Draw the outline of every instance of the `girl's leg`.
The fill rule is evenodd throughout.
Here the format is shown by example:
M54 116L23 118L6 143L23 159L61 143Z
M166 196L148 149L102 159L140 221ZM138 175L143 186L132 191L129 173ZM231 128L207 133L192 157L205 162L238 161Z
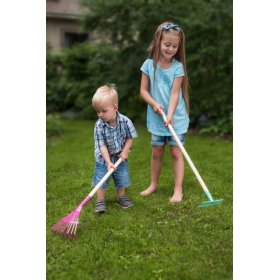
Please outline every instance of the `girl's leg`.
M147 189L140 193L141 196L147 196L155 192L156 192L159 176L161 171L163 154L164 154L164 146L153 146L152 150L151 167L151 183L149 187Z
M176 202L181 202L183 198L183 193L182 186L184 175L184 161L182 153L179 147L175 146L170 146L170 149L173 160L174 180L174 193L170 201L175 203Z

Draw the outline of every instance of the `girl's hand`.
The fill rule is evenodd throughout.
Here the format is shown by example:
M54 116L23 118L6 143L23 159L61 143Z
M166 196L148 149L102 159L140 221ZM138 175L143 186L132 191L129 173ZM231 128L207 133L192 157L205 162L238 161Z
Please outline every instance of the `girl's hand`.
M173 116L172 116L168 114L167 116L167 120L165 122L164 120L164 124L167 128L170 123L173 127Z
M160 104L156 103L155 104L153 107L154 112L161 116L161 114L162 116L161 111L164 111L164 107Z

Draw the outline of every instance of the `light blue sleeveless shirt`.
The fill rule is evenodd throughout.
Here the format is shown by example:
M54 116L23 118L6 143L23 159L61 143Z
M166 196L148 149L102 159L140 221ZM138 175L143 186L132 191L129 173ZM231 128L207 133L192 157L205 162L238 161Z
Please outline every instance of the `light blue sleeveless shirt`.
M140 68L142 72L149 76L149 92L153 99L158 103L164 106L165 112L167 114L169 104L169 100L174 78L184 76L184 69L182 63L173 58L172 64L169 68L165 69L161 69L157 64L156 73L156 77L154 80L154 68L152 59L147 59ZM186 108L184 100L182 94L182 90L180 89L178 105L177 106L173 117L174 129L177 134L183 134L188 131L189 123L189 117ZM155 135L164 136L170 136L172 135L168 128L164 126L164 123L162 117L155 113L150 105L148 105L147 112L147 125L148 131Z

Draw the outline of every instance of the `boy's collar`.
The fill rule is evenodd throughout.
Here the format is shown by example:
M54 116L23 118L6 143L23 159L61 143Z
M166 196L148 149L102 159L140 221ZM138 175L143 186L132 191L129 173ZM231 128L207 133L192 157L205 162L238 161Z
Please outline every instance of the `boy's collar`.
M117 125L121 122L120 115L120 114L117 110L116 115L116 123ZM111 127L107 122L101 119L100 120L103 126L106 126Z

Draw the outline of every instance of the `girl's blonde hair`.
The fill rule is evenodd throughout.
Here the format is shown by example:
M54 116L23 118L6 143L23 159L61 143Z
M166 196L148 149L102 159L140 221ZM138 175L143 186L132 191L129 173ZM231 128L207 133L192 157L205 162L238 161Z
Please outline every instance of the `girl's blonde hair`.
M154 71L156 71L157 62L158 62L160 55L160 45L162 37L162 35L169 32L173 32L174 34L178 34L179 38L180 38L178 50L174 57L175 57L176 60L180 61L183 65L185 76L183 77L182 88L183 96L188 113L189 111L189 84L186 66L185 47L185 36L183 31L179 26L175 29L171 28L168 31L163 28L166 24L167 26L174 25L172 22L165 22L161 24L160 24L154 34L154 36L152 41L148 49L150 58L153 59Z
M96 110L100 110L109 105L113 105L118 104L118 96L117 89L115 85L116 84L107 84L98 88L93 96L92 101L92 107Z

